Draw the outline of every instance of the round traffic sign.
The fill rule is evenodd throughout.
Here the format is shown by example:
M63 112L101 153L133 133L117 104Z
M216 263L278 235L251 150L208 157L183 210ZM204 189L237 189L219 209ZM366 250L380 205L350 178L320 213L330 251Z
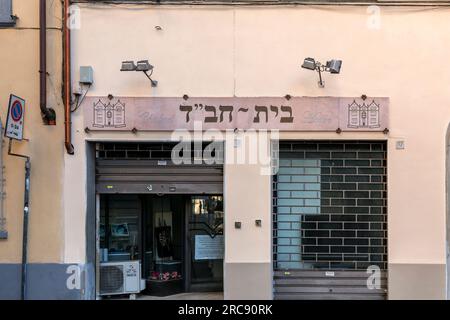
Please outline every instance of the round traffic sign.
M23 113L23 109L22 105L20 101L15 101L12 106L11 109L11 116L13 120L17 122L21 120Z

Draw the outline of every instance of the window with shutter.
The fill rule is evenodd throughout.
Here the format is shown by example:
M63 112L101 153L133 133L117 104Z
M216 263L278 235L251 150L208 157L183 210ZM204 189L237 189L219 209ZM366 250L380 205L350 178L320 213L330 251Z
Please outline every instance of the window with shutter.
M12 0L0 0L0 27L3 27L12 26L15 24L15 20L12 13Z

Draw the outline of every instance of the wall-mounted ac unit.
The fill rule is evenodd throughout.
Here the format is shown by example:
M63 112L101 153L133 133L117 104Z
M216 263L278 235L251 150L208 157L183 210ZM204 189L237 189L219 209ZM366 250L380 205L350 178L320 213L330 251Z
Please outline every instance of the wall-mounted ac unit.
M139 261L124 261L120 262L106 262L100 264L100 295L136 294L145 289L145 280L141 278L141 266Z

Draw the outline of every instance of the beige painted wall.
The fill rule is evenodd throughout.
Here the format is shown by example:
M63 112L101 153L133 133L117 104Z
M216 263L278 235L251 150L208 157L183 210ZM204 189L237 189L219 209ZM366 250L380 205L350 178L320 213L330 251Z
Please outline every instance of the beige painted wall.
M73 32L73 73L76 81L79 65L93 65L95 82L89 95L142 96L225 96L283 96L287 94L302 96L390 96L390 131L389 135L361 133L284 133L281 138L298 139L388 139L388 192L389 264L445 264L445 136L450 117L448 84L450 80L445 64L450 48L450 9L381 7L381 29L368 29L366 7L272 7L268 8L196 7L102 6L81 5L81 29ZM82 109L73 116L76 156L66 156L65 179L65 261L70 262L84 261L85 169L84 139L148 140L168 137L161 133L94 133L87 135L83 132ZM256 178L254 167L230 168L225 171L237 174L225 177L227 214L232 222L242 200L244 208L257 207L263 220L270 219L270 188L258 185L260 197L243 196L242 191L253 183L242 178ZM270 261L270 232L258 234L256 230L249 238L254 245L244 246L235 238L227 240L227 260L235 262ZM309 55L323 61L332 57L344 60L341 75L325 74L326 88L318 89L317 75L300 68L301 60ZM154 78L160 82L158 88L151 88L143 74L119 72L121 60L148 58L155 67ZM395 150L396 140L405 140L406 150ZM436 288L436 296L444 298L443 288ZM250 222L254 217L249 214L241 219ZM256 182L268 183L265 178L258 178ZM161 32L154 26L162 26Z
M225 222L226 231L225 242L225 263L270 263L272 247L271 236L272 223L271 212L271 176L262 173L260 164L252 164L248 150L254 150L250 145L250 140L257 141L262 139L256 132L238 134L237 138L240 143L235 144L233 139L227 141L225 152L236 161L226 164L224 168L224 180ZM245 156L245 163L238 162L237 158L229 155L231 152L235 155L242 152ZM261 163L270 163L270 158L265 157L258 157ZM255 220L262 220L262 227L256 227ZM241 222L241 229L235 229L234 222Z
M31 156L31 188L29 242L29 262L61 262L63 246L62 238L63 228L62 176L63 172L63 143L64 139L63 122L63 105L61 97L62 56L61 37L61 5L59 1L48 1L48 27L53 29L48 29L48 105L56 110L57 116L57 126L43 126L39 106L39 0L13 0L13 13L19 17L15 28L0 28L0 113L3 126L5 125L10 93L20 96L26 100L25 123L24 137L31 141L14 143L13 151ZM4 210L7 221L6 227L9 234L9 239L0 241L0 263L16 263L21 261L22 239L22 227L24 188L24 161L8 155L7 139L4 139L3 153L5 168L5 190L6 194Z

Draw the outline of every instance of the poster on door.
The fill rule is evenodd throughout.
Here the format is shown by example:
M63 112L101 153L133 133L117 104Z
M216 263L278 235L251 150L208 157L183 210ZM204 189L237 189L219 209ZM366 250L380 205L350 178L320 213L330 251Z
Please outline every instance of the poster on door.
M216 260L224 258L224 235L218 235L213 238L208 235L195 235L195 260Z

